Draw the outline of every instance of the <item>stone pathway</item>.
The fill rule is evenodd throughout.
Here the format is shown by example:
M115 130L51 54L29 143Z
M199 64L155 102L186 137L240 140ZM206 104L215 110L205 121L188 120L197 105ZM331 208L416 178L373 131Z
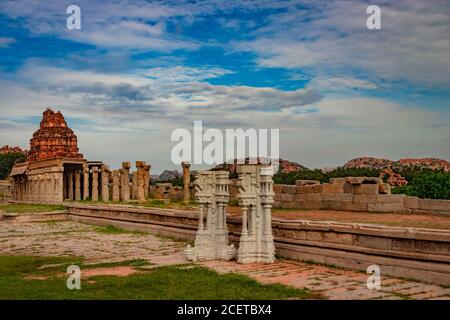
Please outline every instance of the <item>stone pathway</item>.
M369 290L366 285L367 280L369 275L361 272L340 269L314 264L308 264L299 262L284 260L280 260L272 264L261 264L257 263L242 265L233 261L229 262L223 261L208 261L199 263L202 265L215 270L220 273L228 273L230 272L244 274L262 283L279 283L292 286L299 288L306 288L322 294L325 298L334 300L363 299L387 299L391 300L406 299L441 299L450 300L450 288L444 288L440 286L382 276L380 290Z
M87 225L71 221L44 223L11 223L0 221L0 254L54 256L84 256L86 262L110 262L137 259L144 259L159 265L183 263L184 259L183 250L185 246L185 242L178 242L165 238L161 238L141 233L131 233L110 234L97 231L99 227Z
M134 233L106 234L98 231L99 227L87 225L71 221L66 221L50 223L13 223L0 221L0 254L54 256L84 256L87 262L99 262L120 261L134 259L144 259L156 265L164 265L188 263L184 257L183 251L185 247L185 243L146 234ZM332 299L450 299L450 288L387 277L382 277L382 287L379 291L366 289L367 274L358 272L333 268L325 266L284 260L272 264L250 264L242 265L235 262L215 261L209 261L196 263L223 273L232 272L247 275L263 283L279 283L312 290L321 293L325 298Z

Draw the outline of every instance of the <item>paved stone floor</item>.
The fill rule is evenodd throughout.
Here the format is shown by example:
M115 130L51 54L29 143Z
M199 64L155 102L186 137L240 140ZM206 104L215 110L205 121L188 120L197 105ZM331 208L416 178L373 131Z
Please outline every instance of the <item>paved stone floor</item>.
M127 233L111 234L99 232L97 227L69 221L46 223L13 223L0 221L0 254L55 256L84 256L87 262L119 261L139 258L147 260L156 265L161 265L187 263L184 257L183 250L186 243L139 233ZM326 266L283 260L270 265L262 264L252 264L242 265L235 262L211 261L197 263L222 273L233 272L247 275L263 283L280 283L301 288L307 288L320 293L326 298L335 299L450 299L450 288L387 277L382 277L382 285L381 290L369 290L366 286L367 275L363 273L333 268Z

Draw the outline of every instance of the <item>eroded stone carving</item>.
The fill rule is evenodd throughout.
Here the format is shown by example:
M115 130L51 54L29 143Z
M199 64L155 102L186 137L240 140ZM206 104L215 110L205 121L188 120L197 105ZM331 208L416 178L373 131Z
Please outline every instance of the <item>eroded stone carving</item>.
M266 263L273 263L275 259L275 250L272 232L271 217L271 210L274 196L272 174L273 176L272 166L240 165L237 169L239 176L239 194L238 198L242 214L242 229L238 254L238 262L243 263L261 262Z
M187 258L194 261L201 260L229 260L235 257L236 253L236 249L233 244L228 245L228 233L226 221L226 209L229 198L228 188L229 184L228 171L200 171L197 176L195 181L196 195L199 206L199 223L196 237L194 247L188 245L185 251ZM206 227L204 224L204 214L206 211Z

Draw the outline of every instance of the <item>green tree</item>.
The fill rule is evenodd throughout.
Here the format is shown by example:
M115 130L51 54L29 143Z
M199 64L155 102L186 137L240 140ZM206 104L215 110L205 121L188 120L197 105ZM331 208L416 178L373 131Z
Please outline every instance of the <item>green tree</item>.
M26 157L24 154L20 153L9 153L5 154L1 154L0 157L0 179L6 179L10 173L12 166L17 163L25 161Z

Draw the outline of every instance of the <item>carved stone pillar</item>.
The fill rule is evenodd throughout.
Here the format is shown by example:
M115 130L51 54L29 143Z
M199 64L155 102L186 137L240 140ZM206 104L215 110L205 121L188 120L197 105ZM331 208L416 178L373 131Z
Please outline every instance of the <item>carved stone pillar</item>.
M85 166L84 164L83 169L83 200L84 200L88 199L90 194L89 189L89 170L86 164Z
M149 195L150 177L150 173L151 165L144 165L144 198L147 199Z
M145 168L145 162L141 161L136 161L137 175L137 198L138 202L145 202L145 171L144 166Z
M238 262L243 263L251 263L255 262L272 263L275 259L275 250L272 233L271 218L271 209L274 197L272 175L272 166L238 165L237 169L239 176L239 195L238 197L242 213L242 229L238 254ZM246 208L250 208L250 232L247 231L247 217L248 209Z
M81 199L81 173L80 171L76 171L74 172L75 182L75 199L76 201L80 201Z
M98 201L98 167L92 167L92 201Z
M108 165L102 165L101 170L101 178L102 184L101 182L102 197L102 201L109 201L110 194L109 185L110 170Z
M54 192L53 177L52 172L47 172L46 175L47 192L46 195L46 201L52 202L54 201L53 196Z
M187 258L194 261L201 260L216 260L214 259L228 260L232 259L236 254L236 250L234 246L228 244L228 232L226 226L226 205L229 199L228 187L229 181L227 171L200 171L195 182L196 196L199 206L199 223L195 241L194 247L188 245L185 251ZM205 229L203 225L203 219L204 209L206 209L206 216L207 220Z
M137 183L137 171L133 172L132 173L132 187L131 189L132 193L131 195L132 199L137 199L137 188L138 190Z
M190 183L190 163L188 162L182 162L183 174L183 200L185 204L188 204L190 200L190 187L189 189Z
M69 172L68 175L68 199L70 200L74 200L74 176L73 172Z
M112 173L112 201L115 202L119 202L120 200L120 174L119 170L113 170Z
M122 162L122 166L121 173L120 178L121 176L121 197L122 201L126 201L125 202L130 200L130 190L129 175L129 171L131 166L130 162Z
M56 201L62 201L64 200L63 193L63 187L64 189L63 182L64 169L63 167L59 167L55 169L54 169L52 175L53 173L53 185L54 183L53 200Z

